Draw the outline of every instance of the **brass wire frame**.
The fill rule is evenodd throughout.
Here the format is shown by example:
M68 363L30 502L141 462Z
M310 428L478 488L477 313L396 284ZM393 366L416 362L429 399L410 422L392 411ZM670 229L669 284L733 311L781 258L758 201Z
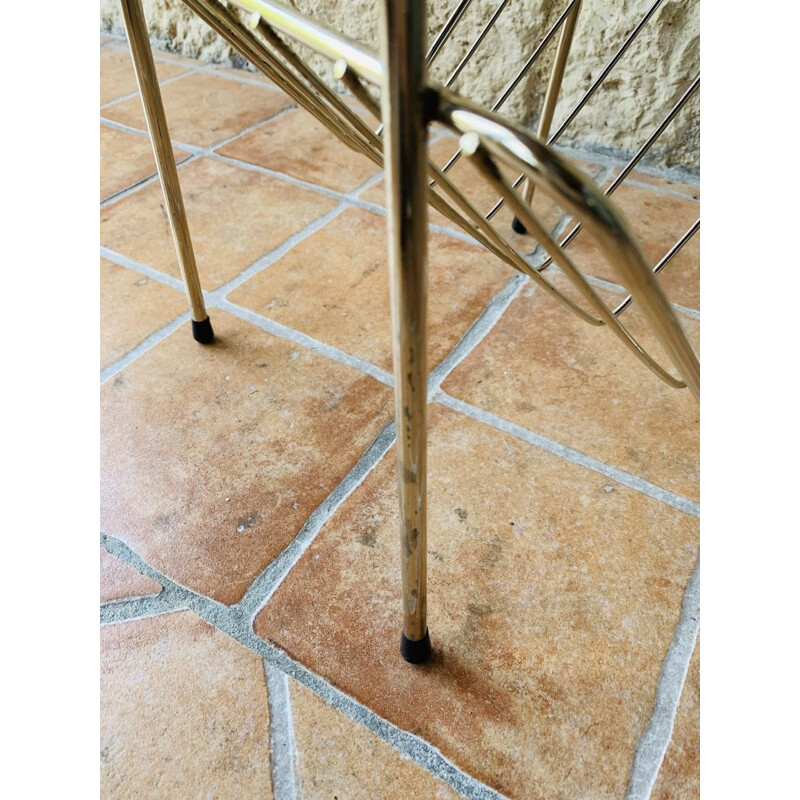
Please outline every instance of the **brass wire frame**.
M404 621L402 651L408 661L423 662L431 651L426 620L426 388L427 221L425 201L495 255L526 276L590 325L607 325L638 359L670 386L689 389L699 401L699 360L655 277L700 228L698 219L652 268L622 216L609 199L699 88L699 74L605 192L551 148L599 87L664 1L655 0L546 144L581 0L571 0L488 111L448 90L510 1L502 0L441 88L427 82L426 72L456 28L472 0L459 0L431 46L424 52L425 3L412 0L382 0L382 57L274 0L232 0L250 16L245 23L233 8L216 0L183 0L185 4L251 63L349 147L386 170L390 278L395 382ZM157 81L153 80L152 62L140 0L121 0L138 80L164 191L172 210L170 220L196 319L205 314ZM560 29L561 34L536 138L496 114ZM611 310L569 257L566 247L585 228L597 241L629 295ZM307 46L335 61L334 74L381 123L376 132L290 48L283 36ZM477 209L446 174L465 153L500 197L486 214ZM549 257L533 267L490 221L507 202L519 221L537 240ZM674 376L651 356L618 320L632 302L637 302L680 378ZM530 207L534 186L556 202L578 222L559 243L547 232ZM460 135L460 147L441 169L426 158L426 126L435 120ZM554 262L577 290L584 304L573 301L542 274ZM497 164L520 170L519 178L509 184ZM365 84L380 89L381 109ZM525 180L522 196L516 191Z

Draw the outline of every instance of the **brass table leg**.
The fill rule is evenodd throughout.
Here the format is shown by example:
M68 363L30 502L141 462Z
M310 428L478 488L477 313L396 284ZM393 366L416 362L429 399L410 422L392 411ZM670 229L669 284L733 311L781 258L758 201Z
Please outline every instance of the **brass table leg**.
M192 315L192 330L195 340L203 344L213 343L213 331L205 306L193 250L175 162L145 20L140 0L120 0L136 75L165 201L165 206Z
M387 193L390 287L391 299L399 496L401 516L401 564L404 620L401 654L409 662L422 663L430 656L431 648L427 627L426 434L427 408L427 243L426 122L423 106L423 92L425 73L425 4L414 0L384 0L382 7L382 59L386 67L382 97L382 114L384 126L384 159Z
M544 103L537 130L537 137L542 141L547 141L565 70L567 60L571 46L575 28L580 10L581 2L577 2L564 21L547 88ZM526 180L523 190L523 201L530 207L533 200L534 187L533 182ZM526 228L516 215L512 222L512 227L515 232L522 234L526 233Z

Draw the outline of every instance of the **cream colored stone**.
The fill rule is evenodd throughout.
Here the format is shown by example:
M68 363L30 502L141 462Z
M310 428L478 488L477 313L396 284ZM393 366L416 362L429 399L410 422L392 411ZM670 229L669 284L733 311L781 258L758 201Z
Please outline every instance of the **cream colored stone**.
M699 72L699 4L667 0L612 72L605 85L584 108L564 140L634 151ZM491 105L563 10L565 0L546 0L537 4L512 0L453 87L482 104ZM615 3L587 0L583 5L554 121L560 123L651 4L651 0L627 0ZM241 61L240 57L178 0L143 0L151 33L158 46L210 62ZM332 28L376 49L379 41L379 3L374 0L293 0L292 5ZM699 107L694 99L691 113L681 113L654 152L660 165L681 165L694 170L699 169ZM496 8L496 0L477 0L470 7L431 70L433 80L443 82ZM502 109L511 119L533 125L541 107L555 47L553 41ZM123 28L118 0L100 0L101 28L121 32ZM430 41L443 24L456 3L429 3L428 24ZM316 55L310 61L332 85L331 62Z

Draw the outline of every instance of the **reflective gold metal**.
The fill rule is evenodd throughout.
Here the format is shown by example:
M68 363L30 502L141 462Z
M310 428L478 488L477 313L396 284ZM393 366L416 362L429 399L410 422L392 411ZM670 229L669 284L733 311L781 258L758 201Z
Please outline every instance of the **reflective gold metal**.
M582 3L578 0L571 9L562 29L555 56L537 129L537 137L542 140L547 140L558 99L578 17ZM523 201L530 207L533 199L534 185L531 181L526 181L523 190Z
M211 331L205 306L187 220L175 161L148 35L147 26L140 0L121 0L124 21L130 46L134 69L165 201L165 207L191 311L192 321L205 324L207 332Z
M382 7L382 59L386 66L382 95L382 113L384 125L384 158L388 220L389 263L397 436L397 462L401 527L401 566L405 640L421 643L427 636L427 508L426 504L427 420L427 241L426 121L423 103L425 81L424 37L425 33L425 4L411 0L384 0Z

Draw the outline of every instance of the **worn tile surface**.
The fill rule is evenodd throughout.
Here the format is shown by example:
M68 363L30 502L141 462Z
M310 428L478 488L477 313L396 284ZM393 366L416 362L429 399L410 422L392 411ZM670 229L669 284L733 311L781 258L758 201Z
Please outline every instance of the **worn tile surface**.
M190 797L271 800L269 717L265 679L261 659L191 613L186 611L101 628L101 716L100 749L102 797L123 800L146 798L169 800Z
M290 680L291 709L297 753L298 796L306 800L331 800L337 798L352 800L406 800L413 797L435 800L457 800L460 796L447 785L395 750L365 728L329 706L310 690L298 683Z
M688 390L674 390L649 371L609 330L588 325L542 291L528 286L514 301L498 324L443 384L444 391L492 413L693 500L699 500L699 408ZM661 354L634 304L621 317L645 346ZM686 317L680 319L690 338L697 342L699 323ZM554 283L562 287L567 282L555 278Z
M294 247L281 259L231 293L229 300L375 364L390 372L392 368L389 291L385 219L368 211L353 209L344 212L320 231ZM511 270L481 248L438 234L429 235L429 364L431 369L450 351L491 299L513 275Z
M148 336L173 320L188 309L188 301L184 294L140 273L118 265L106 259L100 259L100 365L101 369L125 355Z
M198 147L207 147L232 136L252 125L268 119L282 109L292 105L291 99L285 94L266 85L262 87L231 80L216 75L194 73L162 87L162 97L171 139ZM113 120L145 131L146 127L141 101L136 97L104 109L103 115Z
M203 158L178 169L190 232L203 288L209 291L231 279L255 261L334 206L337 201L283 183L259 173ZM101 210L101 243L118 253L179 278L180 273L166 214L161 187L156 182Z
M100 101L101 105L112 101L134 92L138 92L138 88L131 58L126 46L103 48L100 52ZM159 59L156 63L156 72L160 81L176 76L187 71L186 67L175 63L166 62ZM138 104L141 111L141 102L138 95L129 102ZM111 109L104 109L102 113L107 114Z
M379 167L361 153L357 153L341 142L310 114L305 109L299 108L237 139L220 149L221 154L230 156L344 193L355 189L370 177L380 171ZM374 124L365 113L361 117L374 129Z
M149 138L101 125L100 130L100 197L101 201L157 174L153 151ZM188 157L189 153L174 147L173 153L177 163Z
M107 602L126 598L156 594L162 590L161 586L110 554L101 546L100 551L100 602Z
M699 800L700 792L700 649L699 638L692 657L676 718L671 741L651 796L652 800Z
M101 397L101 529L123 539L149 563L179 583L227 604L237 602L258 574L288 545L311 513L347 473L391 417L391 391L369 377L265 333L217 310L212 317L218 341L206 348L193 342L186 324L103 386Z
M429 667L412 667L397 657L401 625L394 458L388 455L326 526L256 620L255 631L393 723L428 740L461 767L512 798L620 797L624 794L635 746L651 712L658 674L679 617L683 592L698 551L697 520L483 425L436 406L431 409L429 469L429 624L436 654Z

